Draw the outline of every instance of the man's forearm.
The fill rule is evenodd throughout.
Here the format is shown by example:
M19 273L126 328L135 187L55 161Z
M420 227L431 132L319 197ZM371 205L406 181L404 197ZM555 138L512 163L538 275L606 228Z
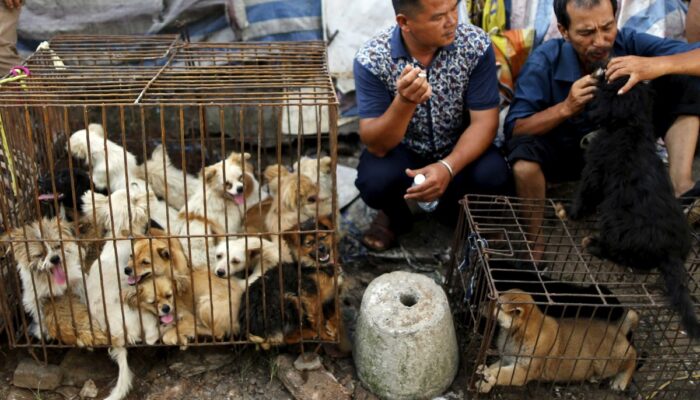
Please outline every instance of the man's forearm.
M377 118L363 119L360 122L360 137L362 142L367 146L367 150L375 156L382 157L388 152L399 144L404 138L406 131L415 111L417 105L408 101L397 95L392 102L390 106L384 114Z
M667 56L658 57L657 60L662 63L663 75L669 75L673 74L684 75L700 76L700 49L696 49L688 52Z
M530 135L542 135L550 132L573 115L566 107L564 101L542 111L536 113L526 118L516 119L513 130L513 136Z

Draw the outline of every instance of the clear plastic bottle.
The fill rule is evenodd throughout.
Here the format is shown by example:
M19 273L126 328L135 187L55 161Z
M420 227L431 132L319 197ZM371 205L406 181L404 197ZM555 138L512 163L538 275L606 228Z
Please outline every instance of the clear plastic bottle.
M420 209L426 212L432 212L437 208L439 201L438 199L428 202L423 202L417 201L416 203ZM417 174L414 178L412 187L413 186L421 185L426 179L423 174Z

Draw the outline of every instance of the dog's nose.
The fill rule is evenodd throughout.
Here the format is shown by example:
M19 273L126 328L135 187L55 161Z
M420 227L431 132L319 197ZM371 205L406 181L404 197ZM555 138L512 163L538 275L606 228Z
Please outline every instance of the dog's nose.
M245 189L241 186L238 186L236 190L236 191L238 194L242 194L244 190Z
M322 254L326 254L327 253L327 249L325 245L321 244L318 247L318 252Z
M226 271L218 269L220 270L216 270L216 275L219 277L224 277L225 273L225 272Z
M59 264L61 261L60 256L56 255L50 258L50 262L53 264Z
M161 309L164 314L168 314L169 313L171 309L169 305L165 304L166 305L163 305Z
M127 266L127 267L124 268L124 273L127 275L131 275L133 271L132 268L131 268Z

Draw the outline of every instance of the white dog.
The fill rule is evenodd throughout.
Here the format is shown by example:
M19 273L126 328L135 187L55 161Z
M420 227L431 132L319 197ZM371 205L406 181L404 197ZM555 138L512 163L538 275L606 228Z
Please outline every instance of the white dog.
M242 238L230 238L225 241L221 241L216 247L216 259L213 271L215 275L221 278L236 276L239 280L239 284L242 288L246 288L246 275L244 271L248 270L247 274L248 284L249 285L262 275L263 271L271 266L279 263L278 251L275 245L271 241L257 237L252 237Z
M139 176L136 157L121 146L105 138L103 126L94 123L88 125L88 130L83 129L75 132L70 136L69 147L70 153L76 158L82 160L87 164L92 166L91 178L98 189L108 189L112 191L125 188L127 179L131 182Z
M41 307L42 300L62 295L70 289L73 293L80 294L82 290L82 278L80 254L71 229L67 222L61 220L45 218L41 221L35 221L21 228L16 229L3 236L2 241L9 241L8 252L12 250L18 269L22 286L22 300L24 308L32 318L33 322L30 328L30 333L37 338L47 337L47 331L43 311Z
M237 233L242 230L243 204L251 205L257 203L259 198L259 184L252 174L253 167L247 161L251 155L247 153L241 154L233 152L226 159L205 168L202 172L202 177L204 184L189 200L187 204L179 211L180 227L179 234L198 237L180 239L185 252L190 259L193 269L207 268L207 257L213 265L215 245L219 242L217 238L207 238L203 235L219 235L227 233ZM247 172L243 173L243 163Z
M151 189L160 197L164 199L172 207L179 210L184 206L188 199L201 190L202 186L202 182L198 177L189 174L173 166L172 162L164 148L163 145L158 145L154 150L150 158L146 163L145 168L139 169L140 176L143 180L147 178Z
M148 202L148 193L139 189L138 183L131 184L128 196L126 189L115 190L109 197L88 191L83 196L83 211L88 216L95 215L97 224L107 231L108 239L99 258L91 266L86 283L86 301L93 319L114 338L109 354L119 366L119 378L107 400L119 400L127 395L131 387L133 375L128 366L125 345L141 342L143 338L147 344L154 344L160 337L157 317L150 313L130 306L122 301L121 288L127 287L127 276L122 273L131 253L131 234L144 233L149 221L147 210Z

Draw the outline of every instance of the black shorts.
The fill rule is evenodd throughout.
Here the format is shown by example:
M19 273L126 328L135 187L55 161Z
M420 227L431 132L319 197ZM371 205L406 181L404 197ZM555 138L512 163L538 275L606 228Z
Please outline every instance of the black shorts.
M570 181L579 179L581 171L584 165L584 152L580 145L581 135L577 134L554 131L549 134L537 136L515 136L507 143L508 161L512 164L518 160L524 160L536 162L541 166L547 181L554 182ZM682 75L669 75L657 79L652 82L654 93L653 118L654 130L657 137L663 137L678 116L683 115L695 115L700 116L700 78Z

